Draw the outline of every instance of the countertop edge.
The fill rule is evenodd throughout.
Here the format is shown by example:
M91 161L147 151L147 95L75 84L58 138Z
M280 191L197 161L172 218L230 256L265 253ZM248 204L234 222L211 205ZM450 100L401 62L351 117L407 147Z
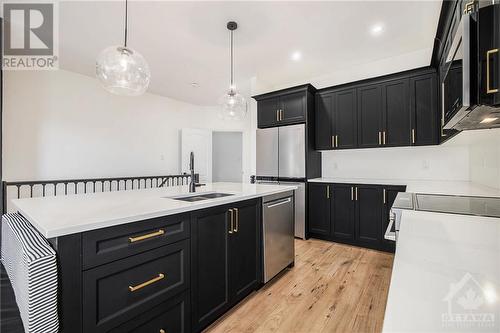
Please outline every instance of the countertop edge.
M277 189L256 194L236 194L235 196L227 197L195 203L190 206L166 209L149 213L113 219L108 219L104 221L97 221L84 225L78 225L65 228L51 229L46 228L34 218L19 204L18 200L12 200L12 203L16 210L24 217L47 239L61 237L73 234L85 232L137 222L150 219L195 211L241 201L249 200L286 192L296 190L297 186L287 185L281 189Z

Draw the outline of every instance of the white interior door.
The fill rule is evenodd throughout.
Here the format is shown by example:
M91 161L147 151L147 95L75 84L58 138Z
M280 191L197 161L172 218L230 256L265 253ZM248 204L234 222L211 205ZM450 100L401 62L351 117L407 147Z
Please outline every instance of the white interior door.
M242 160L243 132L233 132L213 131L212 136L212 182L242 182L243 178Z
M205 129L195 129L185 128L181 130L181 164L180 168L181 172L189 173L189 168L190 152L194 152L195 168L195 173L198 173L200 178L200 182L212 182L212 131Z

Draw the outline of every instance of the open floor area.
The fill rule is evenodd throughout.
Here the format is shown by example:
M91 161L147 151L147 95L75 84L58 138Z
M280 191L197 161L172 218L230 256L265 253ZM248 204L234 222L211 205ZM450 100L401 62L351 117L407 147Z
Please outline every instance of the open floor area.
M253 294L207 329L206 333L233 332L381 332L392 268L393 254L313 239L305 241L296 239L295 244L296 253L294 268L286 271Z

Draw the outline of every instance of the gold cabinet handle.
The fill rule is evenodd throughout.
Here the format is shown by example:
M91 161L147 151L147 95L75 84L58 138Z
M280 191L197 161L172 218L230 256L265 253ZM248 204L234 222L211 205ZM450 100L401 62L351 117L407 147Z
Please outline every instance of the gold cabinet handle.
M161 329L160 328L159 333L165 333L167 332L163 329Z
M277 121L281 120L279 118L279 110L276 110L276 121Z
M230 223L229 234L232 234L234 229L234 218L233 211L234 213L233 209L229 209L228 212L229 210L230 218Z
M280 109L280 121L284 120L283 119L283 111L284 110Z
M132 243L148 239L154 237L160 236L164 234L166 232L162 229L159 229L158 231L140 236L134 237L129 237L129 242Z
M378 132L379 136L379 145L382 145L382 135L381 131Z
M499 90L498 88L494 89L493 90L490 86L490 58L492 54L500 52L499 51L498 47L497 49L494 49L487 51L486 58L487 67L486 71L487 77L486 76L487 85L486 83L487 89L487 94L497 93Z
M354 187L351 187L351 201L354 201Z
M386 202L386 189L383 189L383 203L385 206Z
M335 136L332 135L331 138L331 145L334 149L335 145Z
M327 185L326 190L326 195L327 199L330 199L330 187L331 186Z
M129 286L129 291L132 292L136 291L145 287L161 280L165 278L165 276L163 273L159 273L158 276L152 279L140 284L136 286Z
M239 229L239 210L238 208L234 208L235 220L235 225L234 232L237 233Z
M415 135L415 129L412 129L411 132L412 144L415 144L416 140Z
M472 1L470 2L465 4L464 7L463 14L467 14L470 13L474 10L475 2L476 1Z
M383 131L383 145L386 145L386 131Z
M358 187L355 187L355 200L358 201Z
M338 135L336 135L335 138L335 145L338 149Z

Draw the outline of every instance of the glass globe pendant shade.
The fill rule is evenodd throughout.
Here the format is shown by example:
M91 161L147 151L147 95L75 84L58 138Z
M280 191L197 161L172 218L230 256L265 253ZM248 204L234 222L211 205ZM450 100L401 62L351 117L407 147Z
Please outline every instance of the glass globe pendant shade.
M237 93L234 89L231 89L219 99L220 110L219 115L222 119L227 120L241 120L246 117L247 111L247 103L245 98L241 94Z
M121 46L112 46L103 50L99 55L96 61L96 74L105 89L117 95L124 95L135 96L143 94L149 86L151 73L148 64L141 54L129 48Z

